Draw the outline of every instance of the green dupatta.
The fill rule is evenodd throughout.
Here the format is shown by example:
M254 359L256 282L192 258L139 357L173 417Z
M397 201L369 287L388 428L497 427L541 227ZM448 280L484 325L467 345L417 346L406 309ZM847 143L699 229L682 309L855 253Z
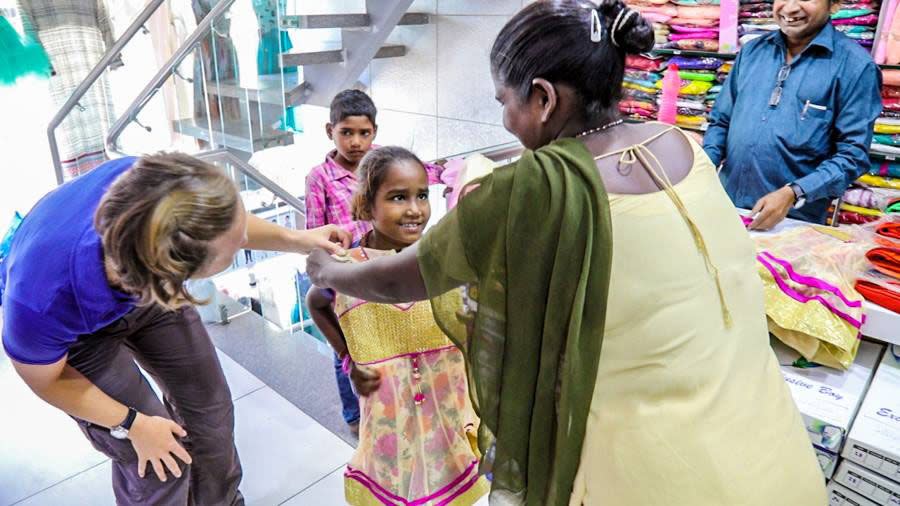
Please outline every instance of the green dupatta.
M597 373L604 328L611 262L611 227L608 198L591 153L576 139L562 139L534 152L526 151L518 162L495 170L492 174L475 182L481 184L419 242L418 259L438 324L465 353L473 399L481 419L479 446L485 457L481 470L492 473L492 504L568 505L579 463ZM478 304L473 316L465 316L439 295L458 285L469 284L469 295Z

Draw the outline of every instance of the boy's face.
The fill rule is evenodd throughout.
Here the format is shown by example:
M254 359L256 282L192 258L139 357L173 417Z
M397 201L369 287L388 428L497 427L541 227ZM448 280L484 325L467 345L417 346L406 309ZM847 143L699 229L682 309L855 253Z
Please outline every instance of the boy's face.
M377 132L377 128L367 116L349 116L335 124L327 123L326 132L330 140L334 141L338 154L339 161L354 168L369 150Z

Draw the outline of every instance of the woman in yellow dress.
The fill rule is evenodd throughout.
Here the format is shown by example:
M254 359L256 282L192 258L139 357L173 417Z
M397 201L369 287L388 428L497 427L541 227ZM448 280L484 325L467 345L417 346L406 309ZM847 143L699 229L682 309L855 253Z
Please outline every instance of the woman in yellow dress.
M345 368L360 395L361 417L359 445L345 472L345 499L353 506L384 505L471 505L487 492L487 481L477 473L478 457L469 436L477 430L477 418L471 407L463 355L436 324L429 303L376 304L341 293L313 289L307 295L312 317L345 364ZM360 186L354 204L355 219L372 221L373 228L349 254L348 261L358 263L393 255L419 239L430 216L427 174L421 161L403 148L383 147L368 154L360 164Z
M417 244L395 256L357 265L338 264L321 251L311 254L307 267L315 283L383 303L432 298L437 321L464 351L481 421L479 444L485 457L481 470L492 472L491 504L674 506L820 506L827 503L824 482L800 416L769 345L761 282L756 272L754 248L704 151L678 129L658 124L624 124L617 113L626 55L651 50L655 36L649 23L619 0L589 1L562 0L532 2L512 18L498 35L491 53L492 73L506 128L527 147L520 160L479 180L454 209ZM462 314L442 308L442 295L461 285L468 285L472 302Z

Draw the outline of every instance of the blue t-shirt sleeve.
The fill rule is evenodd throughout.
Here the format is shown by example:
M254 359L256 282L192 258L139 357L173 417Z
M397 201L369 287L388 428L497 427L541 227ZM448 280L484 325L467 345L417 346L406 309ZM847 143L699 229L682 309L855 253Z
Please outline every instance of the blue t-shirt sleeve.
M54 363L66 356L69 346L77 340L77 336L72 333L63 322L48 318L48 314L42 314L31 309L27 306L7 297L3 302L3 332L2 339L4 348L9 357L21 363L41 365Z

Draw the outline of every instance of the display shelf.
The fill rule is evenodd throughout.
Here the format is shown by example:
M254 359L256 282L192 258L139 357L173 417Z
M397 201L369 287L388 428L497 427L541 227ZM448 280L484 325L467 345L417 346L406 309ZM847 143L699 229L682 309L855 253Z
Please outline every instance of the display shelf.
M900 155L883 154L869 151L870 158L883 161L887 161L894 162L900 159Z
M660 121L657 119L646 119L634 117L627 116L623 119L629 123L637 123L656 122ZM705 133L707 129L707 126L697 127L677 125L681 130L687 130L701 133Z
M675 56L698 57L707 57L731 60L737 57L737 53L723 53L698 51L675 49L655 49L650 54L650 56Z

